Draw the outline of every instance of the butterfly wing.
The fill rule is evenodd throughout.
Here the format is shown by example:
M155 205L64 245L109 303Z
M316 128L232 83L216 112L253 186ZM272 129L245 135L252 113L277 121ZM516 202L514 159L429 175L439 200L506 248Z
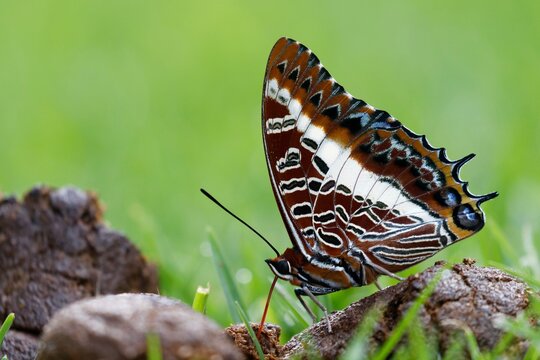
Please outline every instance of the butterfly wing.
M350 263L356 262L389 272L396 272L427 258L443 248L480 230L484 223L484 216L479 204L497 195L474 196L468 191L467 186L459 177L459 169L471 156L455 162L448 160L443 149L432 148L424 137L414 134L386 112L373 107L347 93L330 75L317 58L308 48L293 40L282 38L276 43L269 57L263 91L262 124L267 163L273 190L281 214L294 246L309 260L314 257L340 259Z

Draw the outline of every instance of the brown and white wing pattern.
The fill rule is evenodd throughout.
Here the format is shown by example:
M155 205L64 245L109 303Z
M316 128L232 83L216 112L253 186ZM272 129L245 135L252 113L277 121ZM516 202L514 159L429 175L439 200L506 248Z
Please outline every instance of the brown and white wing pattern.
M331 267L347 267L347 272L361 272L365 265L379 273L395 273L421 261L447 246L480 230L484 224L484 215L479 205L497 194L477 196L471 194L459 176L460 167L473 156L468 156L458 161L449 161L443 149L432 148L424 137L415 134L386 112L375 108L349 94L335 81L313 53L305 46L291 39L283 38L276 43L269 57L263 90L262 125L267 164L276 201L294 246L308 262L324 266L325 261ZM363 274L348 274L353 285L362 285L367 282Z

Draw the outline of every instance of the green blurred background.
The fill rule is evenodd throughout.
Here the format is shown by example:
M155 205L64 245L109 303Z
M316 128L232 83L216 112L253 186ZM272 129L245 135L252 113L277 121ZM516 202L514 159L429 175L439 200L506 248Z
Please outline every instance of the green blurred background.
M271 276L263 260L273 254L262 242L202 196L198 189L203 186L272 240L280 250L290 245L275 204L266 170L260 130L261 89L267 56L275 41L285 34L312 48L334 76L352 94L390 112L417 133L427 134L432 145L447 147L449 158L456 159L475 151L478 156L461 172L475 194L499 190L500 197L484 205L488 219L486 228L477 235L442 252L435 258L458 262L464 257L476 257L482 265L499 263L526 271L527 239L535 238L540 216L540 123L538 113L540 94L540 1L343 1L339 2L273 1L184 2L178 1L64 1L0 1L0 191L20 195L36 183L58 186L69 184L96 191L107 206L106 221L128 235L152 261L159 263L162 282L161 293L190 302L197 285L212 284L207 314L225 326L231 321L210 255L206 228L212 226L254 322L261 313ZM376 290L371 286L337 293L324 298L331 309L338 309ZM292 320L279 300L275 300L270 319L286 327L287 335L305 326ZM405 273L415 272L433 263L431 259Z

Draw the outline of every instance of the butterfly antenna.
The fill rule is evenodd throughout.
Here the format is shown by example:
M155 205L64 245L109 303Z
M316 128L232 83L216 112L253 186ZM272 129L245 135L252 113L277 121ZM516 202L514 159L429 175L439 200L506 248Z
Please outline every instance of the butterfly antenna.
M256 230L235 214L228 209L223 205L216 199L205 190L201 188L200 191L207 197L217 205L229 214L248 228L261 238L267 245L271 247L274 252L279 256L280 255L277 249L264 237Z

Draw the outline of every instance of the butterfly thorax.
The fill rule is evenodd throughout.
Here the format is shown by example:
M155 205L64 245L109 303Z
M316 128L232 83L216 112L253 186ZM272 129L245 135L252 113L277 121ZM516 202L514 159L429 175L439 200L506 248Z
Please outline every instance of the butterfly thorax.
M273 273L278 277L291 283L296 286L309 287L314 294L325 294L331 292L356 286L362 286L372 283L378 276L377 272L361 263L357 254L353 254L354 250L345 252L339 256L332 257L321 254L317 254L308 260L304 257L300 251L295 248L288 248L283 254L273 259L267 259L266 261Z

